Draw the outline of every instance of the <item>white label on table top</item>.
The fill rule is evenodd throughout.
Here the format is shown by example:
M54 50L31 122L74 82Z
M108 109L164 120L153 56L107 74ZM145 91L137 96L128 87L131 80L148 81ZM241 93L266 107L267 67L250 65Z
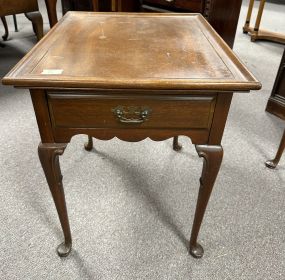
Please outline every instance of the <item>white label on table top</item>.
M63 73L63 69L43 69L42 73L40 74L47 75L61 75Z

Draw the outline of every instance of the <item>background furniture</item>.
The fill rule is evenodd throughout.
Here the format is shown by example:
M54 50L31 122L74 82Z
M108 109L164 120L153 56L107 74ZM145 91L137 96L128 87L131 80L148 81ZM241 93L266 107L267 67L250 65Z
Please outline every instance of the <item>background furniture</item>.
M43 20L41 15L39 11L37 0L28 0L24 1L12 0L0 0L0 16L5 27L5 21L6 22L4 17L8 15L13 15L23 13L25 13L26 17L32 22L33 29L36 35L38 40L40 40L43 36ZM6 27L6 31L3 39L7 39L8 35L8 27Z
M1 18L5 31L5 33L2 37L5 42L8 39L9 33L7 22L5 17L4 16L2 17ZM13 16L13 20L15 28L15 32L18 32L18 28L17 21L15 13Z
M219 34L227 43L231 48L233 45L237 26L242 0L178 0L174 1L164 0L149 0L145 1L141 0L117 0L117 11L132 12L138 11L151 12L195 12L202 13L204 16ZM91 0L62 0L64 14L69 10L93 10ZM102 1L98 0L99 11L112 11L112 0Z
M250 0L248 10L247 16L245 24L243 28L243 33L247 33L249 32L251 37L251 41L262 40L266 40L273 41L285 44L285 35L283 34L259 29L264 8L266 0L260 0L259 8L254 28L250 27L250 22L253 8L254 4L254 0Z
M266 107L266 111L284 120L285 120L285 48L284 50L283 57L282 57L280 65L274 85L271 95L269 99ZM266 162L266 165L271 168L275 168L277 165L281 157L283 151L285 147L285 131L284 134L281 140L280 145L275 158L274 160Z
M174 1L162 0L141 0L141 9L144 11L163 11L167 12L171 11L176 12L195 12L203 14L203 15L214 28L218 33L227 43L231 47L233 47L236 30L241 6L242 0L178 0Z
M45 0L45 5L46 3L47 10L50 26L51 27L52 27L57 23L58 19L57 20L56 6L57 0Z
M38 147L39 157L57 209L65 240L58 248L58 254L63 257L71 252L72 242L59 163L59 159L73 136L79 134L87 134L102 140L108 140L114 137L131 142L140 141L148 137L154 140L160 141L179 135L188 136L196 148L198 155L204 159L204 163L200 181L200 187L190 241L190 252L195 258L203 257L203 248L197 241L204 214L222 161L223 153L221 142L231 102L233 92L246 92L253 89L260 89L261 85L242 64L201 15L182 15L166 14L144 15L140 14L128 15L69 13L54 29L45 36L43 43L38 45L2 80L4 84L30 88L31 95L42 141Z
M71 10L76 11L112 11L116 11L120 12L121 11L127 12L138 11L140 2L137 0L103 0L105 1L99 0L62 0L63 14L67 13L66 12Z

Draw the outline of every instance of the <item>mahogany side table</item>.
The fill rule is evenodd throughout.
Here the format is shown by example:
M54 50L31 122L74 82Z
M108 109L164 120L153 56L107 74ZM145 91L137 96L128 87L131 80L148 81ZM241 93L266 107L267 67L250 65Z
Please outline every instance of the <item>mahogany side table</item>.
M41 138L38 149L39 157L57 209L64 235L64 241L57 249L59 256L66 256L71 252L72 242L59 163L59 159L74 134L86 134L104 141L116 137L122 140L133 142L142 140L148 137L154 140L163 140L180 135L189 136L196 147L198 155L204 159L199 192L190 241L190 254L196 258L203 257L203 247L197 243L197 238L210 195L221 164L223 153L221 142L233 92L243 92L260 89L261 85L243 65L227 45L200 14L149 14L137 13L125 14L103 13L69 12L60 21L10 72L3 80L3 84L30 89Z

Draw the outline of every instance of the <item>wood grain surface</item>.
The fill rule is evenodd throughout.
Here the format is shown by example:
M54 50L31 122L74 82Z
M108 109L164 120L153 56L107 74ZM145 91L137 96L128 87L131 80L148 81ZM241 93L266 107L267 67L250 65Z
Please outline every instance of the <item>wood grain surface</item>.
M91 87L110 88L185 89L243 91L260 88L260 84L241 63L231 50L201 15L195 14L119 14L103 13L69 12L60 22L3 80L4 84L28 87L73 87L86 88Z

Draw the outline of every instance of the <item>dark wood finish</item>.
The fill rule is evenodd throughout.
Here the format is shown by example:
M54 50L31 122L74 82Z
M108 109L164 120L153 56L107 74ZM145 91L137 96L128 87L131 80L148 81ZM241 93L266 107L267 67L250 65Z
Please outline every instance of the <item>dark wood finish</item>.
M13 20L15 29L15 33L16 32L20 31L18 29L17 19L15 14L13 16Z
M177 0L173 1L161 0L145 0L147 1L142 1L144 5L146 5L145 4L150 6L153 5L161 7L161 8L179 10L187 10L189 11L202 13L203 12L204 4L204 0L193 0L189 1L185 0Z
M9 32L7 22L5 16L2 16L1 18L5 31L4 35L2 37L5 42L8 38L9 34Z
M208 0L205 5L205 9L204 14L207 19L212 26L231 48L233 47L239 17L242 1L243 0Z
M173 150L178 151L180 151L182 149L182 145L180 144L178 140L178 136L175 136L173 139Z
M271 95L269 99L266 107L266 111L284 120L285 120L285 48L284 50L283 57L282 57L280 65L275 82L273 88ZM266 166L270 168L275 168L278 164L282 154L284 150L284 141L285 136L283 134L276 156L274 160L268 161L266 162Z
M93 0L62 0L61 3L62 1L63 14L64 14L69 11L107 11L111 10L111 0L107 1Z
M68 255L71 250L72 244L71 234L70 229L67 212L65 200L64 191L62 183L62 175L60 169L59 160L59 156L63 154L67 144L61 144L53 143L51 144L40 144L38 148L38 152L41 163L43 169L51 192L58 214L63 231L65 240L63 243L58 246L57 251L59 256L63 257Z
M8 15L13 15L23 13L25 13L26 17L32 22L33 28L38 40L40 40L43 36L43 22L42 17L39 11L37 0L28 0L24 1L12 0L0 0L0 17L2 18Z
M138 0L103 0L105 1L99 0L62 0L62 3L64 15L67 11L103 11L107 12L108 11L129 12L135 12L139 11L139 7L140 1Z
M128 127L146 129L150 128L177 129L204 129L208 130L211 126L212 118L216 103L216 96L198 96L184 97L177 96L174 98L169 97L167 98L159 96L149 96L145 95L140 97L132 95L119 95L121 96L111 95L109 98L103 95L87 95L57 94L52 93L48 94L49 110L54 130L65 128L115 128L124 128ZM149 108L150 112L148 117L140 122L140 118L141 112ZM119 107L124 115L120 119L116 114L116 109ZM124 117L125 121L121 121ZM136 118L139 121L135 122ZM134 122L128 121L128 119Z
M32 22L33 28L34 31L37 37L38 41L40 41L43 37L43 19L39 11L35 11L33 12L25 13L26 17Z
M19 64L3 79L3 83L30 89L42 142L39 149L40 158L57 207L65 236L65 242L59 249L59 256L65 256L70 252L71 240L58 161L58 157L75 134L88 134L87 151L93 148L92 136L105 141L114 137L127 141L138 141L148 138L159 141L174 137L174 148L179 149L177 135L187 135L195 145L199 155L205 161L201 178L201 183L190 243L190 253L195 257L201 257L204 249L196 242L207 204L222 160L221 141L233 92L247 91L261 88L260 84L251 74L201 15L195 14L114 14L73 12L67 14Z
M203 248L198 242L197 244L197 239L202 221L204 216L207 205L214 185L217 175L219 171L223 156L223 150L221 146L207 145L196 145L196 149L199 156L203 158L203 167L202 174L200 180L200 187L198 196L196 209L190 241L190 253L193 257L197 258L201 258L204 252Z
M280 65L275 82L273 88L271 95L269 99L266 107L266 111L277 116L278 117L284 120L285 120L285 48L284 50Z
M280 142L280 144L275 157L273 160L270 160L266 161L265 165L269 168L274 169L278 164L280 160L282 155L285 148L285 129L284 132Z
M54 143L54 137L52 132L52 128L48 107L47 99L44 91L40 89L30 89L30 92L36 116L40 134L42 142L45 143Z
M92 136L88 136L88 141L89 142L85 143L84 148L85 146L85 150L90 151L93 149L93 140Z
M0 0L0 16L13 15L13 14L26 13L34 11L38 11L38 5L37 0L18 1L16 0Z
M57 0L45 0L45 5L46 3L47 10L50 26L51 28L57 23L58 19L57 20L56 6Z
M216 107L216 113L213 118L212 121L212 126L214 127L218 127L220 128L216 130L212 130L209 136L209 141L208 139L209 144L214 145L219 145L221 142L226 122L231 102L232 98L232 93L220 93L217 98Z

